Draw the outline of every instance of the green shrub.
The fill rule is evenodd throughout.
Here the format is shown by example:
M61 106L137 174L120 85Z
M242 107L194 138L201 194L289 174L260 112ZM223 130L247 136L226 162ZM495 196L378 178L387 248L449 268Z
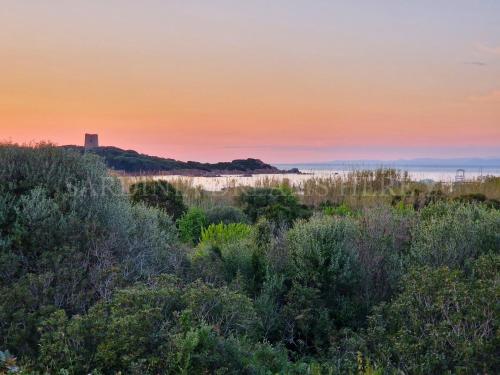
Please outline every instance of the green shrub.
M293 371L294 366L289 362L286 350L274 347L266 343L254 343L242 337L233 337L225 338L220 336L215 328L207 325L202 325L178 334L174 342L173 350L170 354L170 373L181 374L235 374L239 373L246 374L300 374Z
M416 223L416 212L412 209L406 209L402 210L388 206L378 206L363 210L357 221L359 228L359 233L353 244L355 249L362 269L363 303L368 308L375 304L390 298L399 290L400 280L406 271L406 260L411 246L412 232Z
M498 318L500 312L498 301L500 294L499 282L500 260L498 255L492 256L486 255L473 262L473 272L468 277L464 272L443 267L434 269L429 267L413 269L404 280L402 293L390 303L379 306L371 318L368 334L371 344L371 349L383 363L398 369L405 373L419 374L442 373L461 373L465 374L494 373L500 365L497 353L500 342L498 334L499 325Z
M279 224L283 223L290 226L296 219L310 216L306 207L302 206L295 195L286 187L280 188L254 188L248 189L241 194L238 200L243 209L244 213L255 223L258 218L262 217Z
M275 274L269 274L264 281L259 294L255 300L255 308L259 318L259 328L261 336L266 340L273 343L286 342L286 337L285 335L287 322L282 310L284 297L287 291L286 280L284 276Z
M153 374L162 373L190 373L227 367L233 372L244 367L251 357L251 351L236 338L240 334L251 334L255 323L255 314L251 299L226 288L217 288L198 282L184 286L175 278L160 277L147 284L141 284L116 292L109 302L101 302L92 307L87 313L69 318L61 309L49 316L40 326L41 337L40 344L39 369L51 373L62 368L71 373L89 373L93 371Z
M253 282L252 261L252 256L256 250L253 245L251 237L253 233L252 227L246 224L236 223L227 225L223 224L211 225L202 231L202 237L200 242L197 247L195 255L193 259L196 274L210 281L222 280L227 283L235 281L238 277L243 278L237 282L243 282L242 288L246 289L250 288Z
M412 234L413 239L411 248L410 259L411 263L417 265L428 265L436 267L445 266L452 268L465 267L467 263L483 254L492 251L496 252L500 251L500 211L489 209L484 206L475 204L456 203L441 203L430 205L420 211L418 224Z
M360 315L363 311L361 307L361 284L360 265L352 245L358 232L355 222L346 218L341 219L326 217L314 217L308 222L299 222L289 232L287 238L287 245L291 261L291 266L289 272L293 285L286 297L287 301L285 313L293 323L296 333L305 346L300 350L310 350L319 351L327 345L330 330L344 326L352 326L359 323Z
M325 215L334 216L347 216L352 215L352 211L347 204L343 203L341 205L337 206L326 206L323 208L323 212Z
M216 206L206 211L207 219L207 224L225 224L240 223L247 224L249 223L249 219L242 210L235 207L229 206Z
M113 372L127 370L139 365L148 370L165 365L164 351L169 339L169 329L175 317L174 313L184 307L181 290L172 279L160 279L151 286L141 285L118 291L109 302L101 302L92 307L87 314L68 319L63 311L55 313L42 323L40 329L42 336L40 342L40 364L49 371L63 368L72 373L88 373L95 369L104 370Z
M135 203L141 202L149 206L160 208L166 211L170 215L172 216L173 220L177 220L186 210L181 192L176 190L173 185L165 181L146 181L134 184L130 186L130 198Z
M207 220L205 212L200 208L192 207L177 220L177 223L181 240L186 243L195 245L199 243L201 235L203 228L207 226Z
M487 206L491 208L500 209L500 201L499 201L495 199L488 199L485 194L479 193L471 193L469 194L465 194L454 198L455 201L466 203L483 203Z
M215 246L220 248L229 243L238 241L249 237L252 233L252 228L248 225L240 223L227 224L210 224L207 228L203 228L201 234L201 238L199 246Z
M198 281L188 286L185 296L184 296L190 316L195 322L203 322L215 326L222 335L227 336L237 334L250 334L255 328L255 311L251 299L246 296L225 287L216 288Z
M170 371L169 373L181 374L185 375L194 374L236 373L245 367L245 353L238 339L232 337L228 339L220 336L214 327L207 325L190 328L187 332L182 332L176 335L173 341L171 352L167 353Z
M356 285L359 279L359 265L357 256L353 251L352 245L358 232L354 221L347 219L340 220L336 219L316 217L307 222L301 222L288 232L287 241L292 264L291 272L293 279L304 284L320 288L325 294L325 302L329 302L328 295L334 299L343 297L336 292L345 292L349 293L352 286Z

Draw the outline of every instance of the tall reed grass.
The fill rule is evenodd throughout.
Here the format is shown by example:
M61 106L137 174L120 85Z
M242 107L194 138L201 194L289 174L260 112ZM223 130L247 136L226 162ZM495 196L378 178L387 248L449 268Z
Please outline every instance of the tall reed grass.
M327 177L317 177L313 175L309 178L294 181L280 176L264 176L255 180L253 187L274 188L287 187L295 193L303 204L316 207L323 203L328 202L334 205L344 203L353 208L367 207L383 203L392 203L396 197L406 197L436 193L451 199L469 194L482 194L491 199L500 200L500 177L490 177L458 183L424 183L415 181L410 178L408 172L394 169L378 169L376 170L354 170L342 175L338 175ZM208 208L216 206L235 204L237 198L248 186L242 185L242 180L234 177L228 177L218 191L210 191L205 189L200 185L196 185L192 177L179 176L174 178L168 178L169 182L183 194L184 200L187 205ZM128 192L131 184L144 180L161 179L161 176L144 176L138 177L120 176L124 191Z

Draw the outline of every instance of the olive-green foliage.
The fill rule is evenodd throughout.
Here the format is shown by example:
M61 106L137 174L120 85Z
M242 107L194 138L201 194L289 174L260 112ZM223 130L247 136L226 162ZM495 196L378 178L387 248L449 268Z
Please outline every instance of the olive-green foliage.
M172 370L167 373L174 374L238 374L294 374L295 365L289 362L286 351L279 347L274 347L266 343L257 343L242 337L231 336L227 338L220 336L215 328L206 325L202 325L179 334L176 338L171 356Z
M207 219L207 224L218 224L222 223L225 224L240 223L247 224L249 223L249 219L241 209L231 206L216 206L211 208L206 211Z
M392 205L397 206L401 208L406 208L411 207L416 210L420 209L428 205L447 201L449 197L440 189L434 190L430 190L429 186L423 185L421 186L417 184L417 187L414 187L405 191L403 195L392 195Z
M134 184L130 186L130 197L132 201L136 203L141 202L149 206L160 208L164 210L176 221L186 210L183 200L182 193L176 190L174 186L166 181L145 181Z
M226 225L224 224L211 225L202 231L201 241L198 245L194 256L193 261L197 276L213 282L223 280L227 283L235 282L238 277L241 278L236 282L245 282L241 287L245 289L250 288L253 283L253 277L251 260L255 249L251 241L251 237L253 233L252 227L246 224L236 223Z
M493 208L500 209L500 201L496 199L488 199L486 195L481 193L468 193L470 194L466 194L455 197L454 200L461 202L468 203L482 203L491 208Z
M19 373L46 374L312 374L356 373L360 374L497 373L498 351L500 212L476 197L465 203L416 193L391 204L367 208L356 205L355 213L339 207L303 220L307 213L288 188L246 190L239 200L254 225L247 224L240 210L226 207L205 211L194 207L177 219L178 229L165 209L157 209L156 193L131 204L117 180L109 176L103 163L93 154L80 155L45 144L32 148L6 145L0 146L0 361L0 372L6 372L7 350L18 357ZM384 175L372 174L367 176L385 189ZM178 234L187 245L178 245Z
M309 212L306 207L302 206L296 197L289 188L285 187L279 188L252 188L245 191L239 196L239 202L242 207L245 214L255 223L259 217L263 217L276 223L282 223L290 225L297 219L309 216Z
M473 262L473 271L469 276L458 270L451 270L447 267L433 268L428 266L412 270L404 279L402 293L390 303L379 307L371 318L368 334L374 354L388 366L399 368L405 373L417 374L458 373L464 374L495 373L500 365L498 354L500 340L498 335L500 310L498 302L500 295L500 256L486 255Z
M255 307L259 320L259 331L261 336L270 342L286 342L284 334L288 322L282 312L284 304L284 297L287 291L286 278L281 275L275 275L269 274L262 285L260 293L255 300Z
M153 284L154 288L140 285L120 291L114 295L111 301L98 303L91 308L87 314L74 316L70 320L63 311L57 311L41 324L40 354L39 361L43 369L48 372L64 368L71 373L88 373L95 369L111 372L122 370L140 369L147 371L162 365L164 360L162 351L167 343L169 325L174 313L182 307L181 291L174 286L161 281Z
M215 373L236 373L244 368L245 364L245 353L239 341L235 337L224 338L219 335L213 327L206 325L202 325L198 327L191 328L186 332L179 333L175 338L170 355L172 365L169 373L187 375L192 374Z
M457 203L445 203L441 202L427 207L420 211L418 223L413 233L413 239L411 249L411 263L418 265L429 265L434 267L445 266L453 268L466 266L468 262L487 252L492 251L498 252L500 248L500 211L491 209L481 205Z
M400 209L387 206L378 206L363 210L358 219L359 232L353 244L357 254L361 267L363 290L363 303L369 308L376 303L389 299L399 290L401 276L406 272L406 262L410 249L412 237L411 235L417 219L417 213L412 209Z
M109 302L98 303L86 314L69 319L63 311L57 311L44 321L40 329L42 334L40 342L40 368L49 372L63 368L72 373L88 373L94 370L105 372L124 371L128 373L156 374L161 373L181 374L211 372L217 369L227 367L233 372L244 368L252 355L250 350L255 344L245 342L242 335L251 335L256 318L251 299L226 288L217 288L198 282L184 286L176 279L162 277L147 285L141 284L117 292Z
M19 357L36 353L38 336L35 328L41 320L57 309L63 309L70 314L84 312L98 300L108 298L116 287L163 272L172 272L182 264L182 255L176 248L176 230L169 217L162 212L139 205L133 207L123 194L117 180L108 176L105 165L95 155L81 155L49 145L42 144L32 148L0 144L0 296L0 347L9 349Z
M215 288L200 282L195 282L187 288L186 294L187 306L192 317L198 322L202 321L216 327L220 333L226 336L232 334L249 334L253 330L255 322L255 313L252 302L248 297L237 292L232 291L225 287Z
M199 243L201 235L203 228L207 226L207 220L205 212L200 208L192 207L177 220L177 224L179 229L179 234L182 241L188 244L195 245Z
M328 339L328 334L332 329L357 324L360 313L360 263L352 246L354 239L358 234L358 229L354 221L347 218L339 219L327 217L314 217L308 222L300 222L288 233L287 240L291 260L290 277L293 285L287 295L286 314L293 318L296 333L305 346L310 346L317 350L324 346Z

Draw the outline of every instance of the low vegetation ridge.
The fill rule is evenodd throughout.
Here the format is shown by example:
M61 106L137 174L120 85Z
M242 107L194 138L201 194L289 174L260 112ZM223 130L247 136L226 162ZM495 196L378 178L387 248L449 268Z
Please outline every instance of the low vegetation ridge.
M249 173L253 174L264 173L283 173L285 172L298 173L298 170L283 171L271 165L265 163L260 160L251 158L234 160L230 162L206 163L191 161L185 162L169 158L163 158L139 153L133 150L125 150L115 147L108 146L95 148L90 151L104 158L106 163L109 168L129 174L158 173L170 173L192 175L212 175L242 173ZM62 146L63 148L76 150L82 153L85 151L83 146Z

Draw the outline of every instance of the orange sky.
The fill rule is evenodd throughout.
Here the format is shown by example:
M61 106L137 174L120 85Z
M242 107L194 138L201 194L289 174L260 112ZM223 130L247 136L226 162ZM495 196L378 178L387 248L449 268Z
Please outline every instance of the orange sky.
M288 1L236 3L229 1L137 1L67 2L6 0L0 9L0 139L21 142L48 140L61 144L82 144L84 132L99 132L101 143L184 160L216 161L244 157L257 157L273 162L325 161L337 159L478 156L500 156L500 4L495 1L420 2L410 5L395 1L367 2Z

